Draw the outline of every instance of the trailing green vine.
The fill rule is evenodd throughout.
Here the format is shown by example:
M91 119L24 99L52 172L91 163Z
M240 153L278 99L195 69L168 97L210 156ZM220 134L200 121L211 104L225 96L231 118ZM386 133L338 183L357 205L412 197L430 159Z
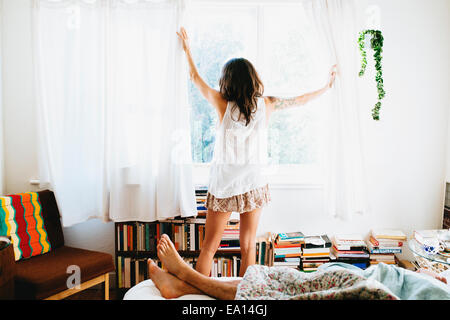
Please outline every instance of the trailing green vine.
M361 69L359 73L360 77L364 75L367 64L367 56L365 48L365 38L368 33L371 37L370 41L371 47L374 51L374 55L376 74L375 78L377 85L378 97L378 101L372 110L372 116L374 120L380 120L379 114L381 106L381 100L384 98L385 94L383 82L382 65L381 66L383 41L384 39L380 30L364 30L360 32L358 40L359 47L362 59L361 62Z

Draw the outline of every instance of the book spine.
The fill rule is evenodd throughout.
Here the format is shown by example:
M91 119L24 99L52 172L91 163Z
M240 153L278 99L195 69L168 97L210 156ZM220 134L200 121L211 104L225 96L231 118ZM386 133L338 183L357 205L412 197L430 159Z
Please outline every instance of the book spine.
M122 257L120 256L117 257L118 277L118 287L121 288L123 287L122 280Z
M128 229L126 224L124 224L123 227L123 242L124 244L123 249L124 251L128 251Z
M266 246L266 242L264 241L260 244L262 244L261 253L262 253L261 260L261 264L264 265L265 263Z
M135 260L135 281L134 279L135 284L138 284L140 281L139 263L139 260Z
M191 223L190 226L190 249L191 251L195 251L196 242L195 241L195 224Z
M402 253L402 249L398 248L400 249L376 249L370 250L370 253L374 254L393 253Z
M159 242L161 234L161 227L160 223L157 223L156 226L156 238L157 242Z
M124 258L124 286L125 288L129 288L130 287L129 283L130 279L130 263L129 265L130 258Z
M201 227L197 224L195 224L195 249L193 250L200 250L199 245L199 227Z
M150 248L150 227L149 223L146 223L145 226L145 234L146 246L145 250L148 251L152 250Z
M183 250L186 251L188 247L188 239L187 234L188 236L187 228L187 224L183 224L183 231L184 229L183 238L184 238L183 245Z
M135 277L135 266L134 261L135 260L131 259L129 261L129 287L131 287L135 285L135 281L134 283Z

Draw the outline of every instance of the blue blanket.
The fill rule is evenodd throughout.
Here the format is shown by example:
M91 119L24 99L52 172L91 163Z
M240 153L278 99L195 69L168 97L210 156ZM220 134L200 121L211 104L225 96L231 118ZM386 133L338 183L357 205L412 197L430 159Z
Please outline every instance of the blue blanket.
M391 291L392 294L402 300L450 300L450 285L444 283L428 275L422 274L395 266L382 263L372 266L364 270L352 265L343 263L329 263L321 266L318 271L330 271L334 269L340 270L344 269L352 271L365 278L378 281Z

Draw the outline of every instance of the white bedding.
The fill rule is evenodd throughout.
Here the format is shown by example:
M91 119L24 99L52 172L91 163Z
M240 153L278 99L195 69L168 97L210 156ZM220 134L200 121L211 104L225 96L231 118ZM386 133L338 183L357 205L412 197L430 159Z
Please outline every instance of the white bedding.
M163 297L162 297L160 292L152 281L153 280L146 280L141 282L127 291L123 299L126 300L167 300ZM209 296L205 295L193 294L185 295L173 300L216 300ZM214 278L221 281L242 279L237 277L218 277L220 278Z

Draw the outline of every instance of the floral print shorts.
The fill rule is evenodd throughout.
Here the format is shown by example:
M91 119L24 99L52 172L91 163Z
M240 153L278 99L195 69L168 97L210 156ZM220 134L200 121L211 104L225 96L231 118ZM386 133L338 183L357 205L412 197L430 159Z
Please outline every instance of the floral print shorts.
M243 194L237 195L227 198L217 198L213 195L208 192L205 207L217 212L237 212L242 213L251 211L258 208L261 208L267 205L271 200L268 184L263 187L251 190Z

